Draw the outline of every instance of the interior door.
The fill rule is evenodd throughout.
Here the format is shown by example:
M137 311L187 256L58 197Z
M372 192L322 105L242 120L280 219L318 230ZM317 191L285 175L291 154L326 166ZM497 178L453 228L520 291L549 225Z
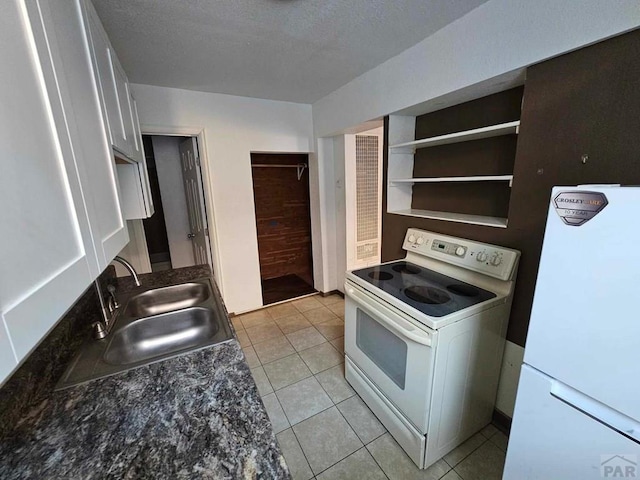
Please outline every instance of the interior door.
M179 147L182 168L183 182L187 205L190 229L188 236L192 242L194 257L196 264L211 264L209 256L209 250L207 242L207 236L208 232L202 187L202 183L196 139L192 137L182 142Z

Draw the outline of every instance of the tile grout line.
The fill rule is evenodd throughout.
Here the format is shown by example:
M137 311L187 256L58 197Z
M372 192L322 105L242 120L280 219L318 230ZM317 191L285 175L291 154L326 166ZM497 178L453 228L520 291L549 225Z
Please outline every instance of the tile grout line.
M354 428L349 422L348 420L336 405L336 408L340 414L346 422L352 429L356 435L363 445L367 452L378 466L380 470L387 479L389 479L386 473L383 469L372 453L367 447L369 445L384 435L390 432L386 428L383 424L384 432L369 442L365 444L357 433ZM354 396L357 396L364 402L358 394L354 390ZM352 396L346 399L342 401L346 401L354 397ZM356 450L359 451L360 449Z
M373 441L363 447L367 450L367 451L371 457L378 466L388 480L390 478L386 473L383 468L382 466L375 457L371 451L368 447ZM388 431L384 433L389 433Z
M366 445L362 441L346 418L344 416L337 407L337 404L333 400L321 383L315 376L336 366L336 365L329 367L328 368L315 373L311 371L310 367L308 364L300 354L300 353L315 347L328 343L333 348L337 351L339 351L331 344L331 340L327 339L315 326L304 314L304 313L296 308L295 305L292 305L298 312L300 314L312 325L306 328L313 328L317 332L324 338L324 342L314 346L299 351L295 349L291 343L289 339L282 329L278 324L276 319L272 317L270 312L267 312L271 319L278 329L282 334L287 341L294 349L295 353L272 361L267 363L263 364L256 352L256 357L258 357L258 361L260 362L260 366L263 370L265 372L265 376L267 380L273 391L273 394L285 417L293 434L295 438L299 445L305 459L312 473L312 478L316 478L316 476L322 473L333 466L352 455L358 451L362 448L366 448ZM356 436L363 446L359 448L355 452L341 459L320 472L316 474L311 466L308 458L297 436L295 431L294 426L299 424L316 416L328 410L335 407L339 414L345 421L348 426L353 430ZM289 386L294 385L297 381L291 384L283 387L277 390L273 387L264 367L264 366L282 359L287 358L297 354L298 356L309 370L311 374L310 376L298 381L302 381L307 379L313 377L316 382L320 385L320 387L330 401L332 405L328 407L305 419L298 422L294 425L291 421L281 403L277 394L277 392ZM251 340L245 328L244 330L246 334L249 341L249 346L253 346L255 345ZM383 475L388 479L386 475L383 470ZM317 307L319 308L326 307L323 303L322 307ZM286 318L287 316L282 317L277 318ZM258 395L260 396L262 402L262 395ZM274 433L274 437L278 435ZM245 323L242 323L243 328ZM374 457L369 452L372 458ZM292 314L291 317L296 314ZM289 333L295 333L294 331ZM339 317L336 315L337 318L341 318ZM270 340L265 340L265 342L268 341ZM262 342L258 342L258 343L264 343ZM285 304L287 303L283 303L283 305ZM376 439L378 438L380 437L376 437ZM381 472L382 470L380 466ZM325 322L320 322L323 323ZM340 337L335 337L338 338ZM255 352L255 347L254 350ZM348 397L351 398L353 397ZM267 416L268 418L268 413Z
M371 443L379 438L386 433L388 433L388 431L375 415L371 412L379 423L381 424L385 431L379 435L369 442L365 443L355 429L355 428L349 421L346 417L340 410L338 407L338 404L335 404L338 411L342 416L346 422L351 428L354 432L363 445L365 446ZM364 400L357 393L348 398L338 403L342 403L353 398L357 395L364 404ZM365 407L370 411L369 407L365 403Z
M465 460L472 454L487 442L488 442L490 438L484 437L484 435L480 434L484 439L485 440L461 459L454 465L449 464L444 457L443 455L443 459L451 468L453 470Z
M314 473L312 466L311 468L310 462L301 444L293 427L293 425L290 425L290 427L294 436L307 463L311 472L312 472L312 478L316 477L315 471ZM286 412L285 415L286 417ZM311 418L313 417L308 417Z
M341 459L317 474L318 475L324 472L330 468L336 465L347 458L348 458L359 451L364 447L367 451L367 452L378 466L382 472L386 479L390 479L389 478L368 449L365 447L369 444L376 440L386 433L388 433L385 427L385 431L380 435L367 444L364 443L347 419L340 410L337 405L329 395L320 382L319 382L321 387L325 392L330 399L336 409L338 413L344 420L347 424L353 431L358 439L362 443L362 447L358 448L356 451ZM345 401L357 395L355 392L352 396L342 401ZM308 418L313 418L316 414ZM317 414L322 413L321 411ZM322 411L329 410L326 409Z
M313 478L340 462L337 462L328 467L317 474L313 470L311 466L308 458L297 436L293 425L284 411L283 407L283 411L290 425L291 430L299 445L304 457L308 464L313 475ZM331 406L324 409L305 419L295 424L297 425L310 419L330 409L335 407L339 414L342 416L342 414L337 407L337 405L329 395L320 382L315 378L315 374L311 374L318 383L323 391L328 397L332 404ZM276 394L276 397L279 403L279 398L278 398ZM294 384L296 383L298 382L294 382ZM339 460L342 461L343 459ZM306 377L309 378L311 377ZM287 387L282 387L285 388Z

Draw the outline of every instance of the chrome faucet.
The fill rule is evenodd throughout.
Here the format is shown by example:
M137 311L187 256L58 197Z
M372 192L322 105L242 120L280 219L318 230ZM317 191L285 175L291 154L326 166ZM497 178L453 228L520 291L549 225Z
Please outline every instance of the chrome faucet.
M116 298L116 288L110 284L107 288L109 295L108 301L105 303L103 295L99 281L96 278L95 283L101 306L103 320L94 323L94 338L99 339L104 339L110 332L117 319L120 305ZM130 273L137 287L141 286L137 273L132 265L125 259L117 255L113 260L123 265Z
M114 256L116 257L112 260L119 263L125 267L130 273L134 281L136 286L141 286L137 273L132 265L125 259L119 256Z

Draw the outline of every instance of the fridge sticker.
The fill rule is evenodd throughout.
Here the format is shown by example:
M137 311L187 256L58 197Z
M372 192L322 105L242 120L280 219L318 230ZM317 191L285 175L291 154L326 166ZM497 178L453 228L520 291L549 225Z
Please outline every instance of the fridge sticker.
M626 454L622 455L616 454L610 454L608 455L601 455L600 472L602 478L617 478L619 479L638 478L637 461L637 456L633 454Z
M553 200L554 206L556 211L564 223L571 226L580 226L587 222L598 214L607 206L608 202L606 196L600 192L578 191L570 191L568 192L560 192Z

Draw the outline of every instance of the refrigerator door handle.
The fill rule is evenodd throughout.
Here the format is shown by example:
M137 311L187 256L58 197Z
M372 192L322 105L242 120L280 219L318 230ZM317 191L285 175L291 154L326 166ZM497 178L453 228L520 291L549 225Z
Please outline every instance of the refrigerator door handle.
M551 390L550 394L554 397L566 404L640 445L640 424L639 422L580 392L558 381L554 381Z

